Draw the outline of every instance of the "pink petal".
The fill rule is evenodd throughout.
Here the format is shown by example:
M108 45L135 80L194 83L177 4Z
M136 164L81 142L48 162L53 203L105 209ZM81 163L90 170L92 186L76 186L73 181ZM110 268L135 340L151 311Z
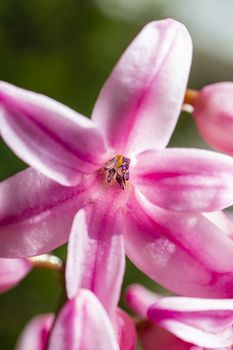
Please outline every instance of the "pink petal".
M185 341L201 346L214 348L232 345L233 339L233 299L200 299L176 297L164 297L154 294L145 288L139 285L133 285L128 288L129 299L130 305L141 313L141 307L143 304L143 312L142 317L148 315L149 319ZM142 323L139 330L144 328Z
M118 62L100 93L93 112L93 119L104 129L108 143L120 153L137 153L149 148L162 148L167 145L178 118L183 100L190 67L192 51L192 45L190 37L185 27L181 24L170 19L148 23L130 45Z
M127 288L125 296L127 304L129 305L131 309L139 315L143 317L146 317L148 308L153 304L154 304L157 299L161 297L161 295L155 295L157 294L151 292L147 289L139 284L134 284L132 285L131 285Z
M192 346L190 350L207 350L209 349L205 348L197 346ZM213 348L215 349L213 350L232 350L232 346L228 347ZM210 348L209 350L211 350Z
M161 326L180 338L184 340L199 346L214 348L233 345L233 299L225 299L221 300L209 299L200 299L176 297L168 297L166 298L161 298L149 309L148 314L149 319Z
M220 211L216 211L218 212L210 212L202 214L207 218L207 219L213 223L221 230L226 234L233 240L233 217L231 212L229 211L224 211L226 212Z
M60 312L54 326L49 343L48 350L107 350L119 350L117 342L112 325L103 307L94 294L87 290L80 290L78 293L76 298L67 302Z
M152 150L144 152L137 157L137 164L131 173L138 189L153 203L165 209L177 211L213 211L218 210L233 204L233 161L231 157L221 154L209 151L194 149L170 148L160 151L156 151Z
M0 256L10 258L33 256L48 252L62 244L68 240L73 218L80 207L86 203L88 197L87 190L93 190L91 179L87 180L75 187L64 187L55 182L50 180L32 169L28 169L0 183Z
M54 318L55 317L51 314L46 314L48 315L42 315L35 317L27 324L20 337L16 347L16 350L46 350L46 346L49 332L51 328Z
M144 197L138 195L132 198L128 205L128 209L127 218L125 218L125 236L126 250L129 257L135 265L150 277L165 287L181 295L207 297L222 298L233 298L233 241L222 231L202 215L198 216L189 214L171 212L163 210L151 205L146 201Z
M212 84L205 87L199 92L194 108L194 119L201 134L205 141L212 147L217 150L233 155L233 141L232 137L233 131L233 82L222 82L220 83Z
M118 308L117 308L114 315L114 323L117 335L119 346L121 350L134 350L136 347L137 337L135 325L131 317L124 311Z
M172 334L154 324L150 322L146 322L145 324L142 324L142 327L138 331L139 336L141 345L143 350L194 350L193 345L182 340L178 338ZM202 350L201 348L195 348L195 350ZM208 349L203 349L204 350Z
M104 199L98 198L96 205L92 204L79 211L74 220L68 246L68 253L66 275L66 279L67 291L69 298L74 297L80 288L84 288L89 289L95 293L110 314L118 302L123 278L125 262L125 258L123 240L120 230L122 230L119 224L118 214L112 211L111 204L112 199L108 200L108 198Z
M54 180L63 185L76 185L80 180L80 173L90 173L101 167L106 159L102 157L105 150L104 141L102 135L93 122L75 112L62 104L42 95L18 88L4 82L0 82L0 126L1 136L12 150L23 160L46 176Z
M0 258L0 293L7 291L7 290L12 288L16 285L28 274L31 269L31 265L27 260L23 259L4 259Z

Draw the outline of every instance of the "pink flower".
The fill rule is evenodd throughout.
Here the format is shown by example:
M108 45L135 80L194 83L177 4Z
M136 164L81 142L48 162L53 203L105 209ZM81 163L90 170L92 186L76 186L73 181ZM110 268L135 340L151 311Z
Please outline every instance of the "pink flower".
M116 308L114 313L113 316L113 320L112 320L114 328L116 334L120 349L127 350L134 350L136 346L137 339L136 328L133 320L132 319L126 312L119 308Z
M31 269L31 265L30 262L25 259L8 259L0 258L0 293L2 293L14 287L29 273Z
M185 341L177 337L171 333L160 327L150 321L146 321L146 322L142 324L138 331L141 346L140 350L199 350L208 350L208 348L199 347ZM232 350L232 347L222 347L220 348L213 348L216 350Z
M190 344L197 345L201 349L211 348L217 349L230 348L233 343L233 299L205 299L178 297L164 297L154 294L143 287L139 285L133 285L128 288L126 297L128 303L138 314L144 318L148 318L149 322L146 327L141 327L143 342L151 346L145 346L145 349L152 349L152 342L157 343L161 339L161 349L168 349L164 347L165 342L170 342L174 343L174 349L176 343L181 345L182 342L176 338L177 337L186 343L180 349L198 349ZM167 337L163 331L161 335L159 330L150 323L152 323L175 335L175 337L170 336ZM158 334L158 340L155 339ZM154 331L154 337L152 334Z
M204 140L212 147L217 150L233 155L233 142L232 138L233 130L233 83L229 82L223 82L206 86L198 93L195 99L193 115L197 126Z
M46 350L46 346L51 327L54 321L54 315L52 314L48 314L44 315L40 315L35 317L27 324L20 337L18 341L16 346L16 350Z
M201 348L197 348L192 344L186 342L182 340L165 330L150 321L147 320L140 325L138 330L138 334L140 341L141 346L140 350L198 350L202 350Z
M118 350L118 345L116 335L114 332L111 322L106 312L94 294L87 290L80 290L75 298L67 302L60 312L54 326L49 342L48 350L64 350L68 349L87 350L101 349Z
M76 298L67 302L59 313L52 328L54 317L53 315L42 315L35 318L27 325L20 338L16 349L19 350L69 350L73 349L78 350L94 350L98 349L105 350L134 350L136 342L136 331L133 322L127 314L119 309L114 312L114 326L103 307L94 294L87 290L81 290L78 293ZM128 335L127 340L125 333Z
M136 266L156 281L178 293L192 296L233 297L233 242L217 226L201 215L202 211L212 211L221 209L233 204L233 158L212 152L192 149L164 149L170 138L177 121L183 101L191 61L192 45L188 32L182 24L169 19L148 24L138 35L120 59L100 93L92 114L92 121L51 99L4 83L0 84L0 129L2 137L18 156L37 170L29 169L1 183L0 188L0 257L23 257L41 254L49 251L67 241L70 233L66 276L68 296L73 299L80 287L90 289L98 296L108 312L114 310L119 298L125 263L125 251Z

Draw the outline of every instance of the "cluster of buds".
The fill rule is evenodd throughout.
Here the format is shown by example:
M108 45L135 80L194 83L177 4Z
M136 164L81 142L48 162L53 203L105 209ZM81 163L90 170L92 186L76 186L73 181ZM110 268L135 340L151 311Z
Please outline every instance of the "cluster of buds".
M0 136L18 157L27 163L29 168L0 183L0 291L4 292L13 287L35 267L44 267L59 272L63 281L65 300L57 313L38 316L29 323L18 341L17 350L134 350L139 336L143 350L202 350L206 349L231 350L233 342L233 219L222 210L233 205L233 116L233 83L220 83L206 87L199 92L188 90L184 99L192 57L192 42L186 28L176 21L169 19L150 23L144 27L120 59L100 93L90 120L48 97L22 89L4 82L0 82ZM191 108L198 128L206 141L214 148L229 155L208 150L177 148L166 148L179 117L183 102ZM125 254L136 266L156 283L181 296L167 298L155 294L138 285L131 286L126 293L127 302L135 313L132 317L118 307L125 269ZM68 246L66 264L47 253L67 242Z

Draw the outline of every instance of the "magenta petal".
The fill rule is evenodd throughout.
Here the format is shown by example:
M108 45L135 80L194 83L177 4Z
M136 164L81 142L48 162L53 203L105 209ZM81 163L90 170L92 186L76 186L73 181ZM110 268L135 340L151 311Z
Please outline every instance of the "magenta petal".
M190 350L212 350L213 348L209 349L197 346L191 346ZM228 346L230 347L221 347L215 348L214 349L215 350L232 350L232 346Z
M226 234L233 240L233 219L232 212L230 211L224 211L226 212L221 211L217 211L215 212L210 212L202 214L209 220L209 221L213 223L222 231Z
M132 172L136 185L141 192L153 203L165 209L177 211L213 211L218 210L233 204L233 159L228 156L210 151L194 149L170 148L160 151L151 150L140 154L137 158L137 163Z
M48 337L54 318L55 317L51 314L46 314L48 315L42 315L34 317L26 326L21 335L19 339L15 350L45 350Z
M21 89L1 81L0 86L0 126L1 136L12 150L23 160L46 176L54 180L63 185L76 185L80 180L80 173L89 173L101 167L105 159L103 155L105 151L103 136L91 120L80 115L69 108L45 96Z
M31 269L31 265L27 260L23 259L4 259L0 258L0 293L4 292L7 290L12 288L17 284L28 274Z
M140 285L133 285L128 288L127 297L130 306L142 316L159 325L183 340L204 347L216 348L231 345L233 341L233 299L203 299L175 297L164 297L153 293ZM143 332L144 328L152 328L151 324L146 321L138 329ZM153 340L156 341L155 334Z
M68 253L66 275L66 279L67 291L69 298L74 297L80 288L84 288L89 289L94 292L110 314L118 303L124 271L125 262L125 258L123 240L120 230L122 230L118 224L119 219L115 213L111 212L111 207L109 202L106 198L106 203L101 203L100 199L96 205L91 204L78 212L74 220L68 246Z
M135 325L133 319L124 311L118 308L117 308L114 314L114 317L113 322L116 330L119 346L121 350L133 350L136 348L137 336Z
M161 328L151 322L147 322L138 330L140 341L143 350L208 350L206 349L196 348L191 344L183 341L172 334Z
M49 343L48 350L119 350L115 334L110 320L103 307L94 294L87 290L80 290L78 293L76 298L67 302L60 312L54 326Z
M125 241L127 254L137 267L157 282L169 289L182 295L193 296L223 298L233 298L233 242L228 235L227 235L202 215L198 216L189 214L169 212L153 206L141 196L137 196L132 198L128 205L128 214L125 220Z
M148 315L149 319L161 326L185 341L187 341L196 345L211 348L215 348L229 346L233 344L233 299L225 299L221 300L213 299L200 299L176 297L168 297L166 298L160 298L148 311Z
M161 295L156 295L155 293L151 292L140 284L135 284L131 285L127 288L125 296L127 303L134 312L143 317L146 317L148 308L153 304L154 304L157 299L161 297Z
M93 111L93 119L104 129L109 145L121 153L137 153L149 148L162 148L167 145L176 123L181 109L190 67L192 51L192 45L190 37L185 27L181 24L170 19L150 23L145 26L121 57L101 91Z
M62 244L68 240L73 218L80 207L85 203L87 197L86 188L92 189L91 184L89 180L75 187L64 187L55 182L48 179L33 169L28 169L0 183L0 256L3 257L13 258L37 255L48 252Z

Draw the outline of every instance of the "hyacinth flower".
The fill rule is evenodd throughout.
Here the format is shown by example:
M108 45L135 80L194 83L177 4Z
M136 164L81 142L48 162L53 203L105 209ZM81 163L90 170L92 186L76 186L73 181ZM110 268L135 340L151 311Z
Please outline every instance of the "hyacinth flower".
M55 323L54 329L52 331L50 340L48 350L66 350L70 349L81 350L94 350L98 349L109 350L135 350L137 337L136 334L136 329L133 320L122 310L118 308L114 309L112 320L110 320L104 308L94 294L87 290L81 290L78 293L76 298L68 301L61 311ZM70 347L67 348L67 339L71 339Z
M188 349L192 350L201 349L232 349L233 339L233 299L209 299L178 297L165 297L151 292L140 285L133 285L128 288L126 295L126 299L128 303L137 314L144 319L139 328L139 332L142 343L145 350L151 350L155 348L159 350L176 349ZM165 331L160 330L162 327Z
M51 314L38 316L31 320L24 330L16 346L16 350L69 350L73 349L78 350L94 350L98 349L105 350L134 350L136 343L136 330L133 322L126 313L119 309L115 310L113 323L112 323L103 307L94 294L87 290L80 289L75 299L70 300L64 305L54 323L54 315Z
M24 259L8 259L0 258L0 293L6 292L8 290L16 286L30 271L32 267L30 262L28 260Z
M212 348L209 348L196 346L177 337L173 334L160 327L148 320L143 322L139 325L138 333L140 341L141 346L140 350L198 350L208 350ZM213 348L211 349L218 350L232 350L232 346L227 347Z
M186 95L185 102L193 106L193 110L192 113L198 129L201 135L208 145L217 150L228 154L232 156L233 154L233 142L232 138L233 130L233 82L221 82L219 83L211 84L206 86L199 91L188 90Z
M125 251L135 265L154 280L177 293L190 296L215 297L233 297L233 241L220 229L200 213L219 210L233 204L233 161L231 157L204 150L165 148L175 127L183 102L191 62L192 46L190 37L185 27L176 21L169 19L147 24L123 54L101 91L93 110L91 121L59 103L44 96L18 88L3 81L0 85L0 127L1 137L16 154L32 167L0 183L0 257L23 257L37 255L51 250L69 240L66 276L68 297L73 298L81 287L90 289L97 295L110 314L118 302L125 265Z
M46 347L50 331L54 321L54 315L52 314L43 314L45 315L40 315L35 317L27 324L20 337L18 341L16 346L16 350L31 350L29 349L38 350L46 350Z
M184 341L148 320L140 323L138 327L138 335L140 342L140 346L141 344L140 350L179 350L205 350L207 349L200 348L190 343Z

